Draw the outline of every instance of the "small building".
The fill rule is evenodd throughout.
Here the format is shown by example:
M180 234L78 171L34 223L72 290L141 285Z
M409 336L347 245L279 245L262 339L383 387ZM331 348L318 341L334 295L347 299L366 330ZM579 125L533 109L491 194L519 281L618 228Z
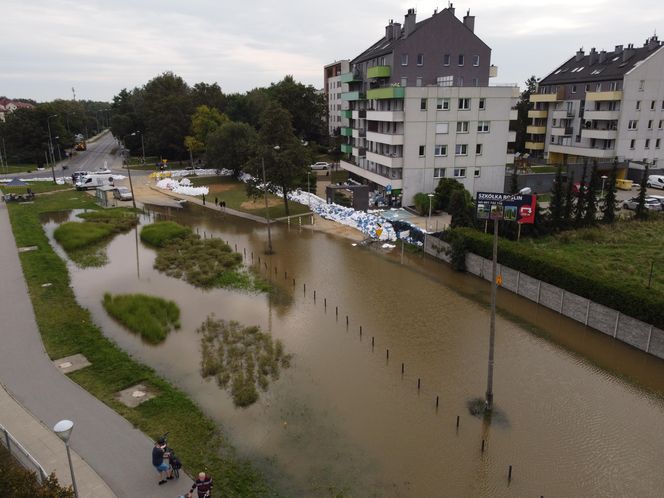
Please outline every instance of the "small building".
M95 197L97 203L103 207L111 207L115 206L113 192L116 188L112 186L102 186L96 188Z

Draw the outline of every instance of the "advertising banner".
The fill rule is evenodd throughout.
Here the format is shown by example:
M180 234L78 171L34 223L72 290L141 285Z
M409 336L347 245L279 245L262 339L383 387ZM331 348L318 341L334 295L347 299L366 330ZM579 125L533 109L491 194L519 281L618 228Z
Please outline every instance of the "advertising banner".
M514 194L483 192L476 193L476 215L479 220L500 220L511 221L519 223L533 224L535 220L536 202L536 195Z

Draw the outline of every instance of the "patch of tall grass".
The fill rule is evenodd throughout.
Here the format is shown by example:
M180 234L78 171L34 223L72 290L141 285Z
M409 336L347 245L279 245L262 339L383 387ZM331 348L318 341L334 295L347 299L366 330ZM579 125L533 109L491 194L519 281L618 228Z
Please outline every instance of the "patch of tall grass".
M140 233L140 237L142 241L152 246L159 248L163 247L173 240L178 239L186 238L192 233L190 228L186 227L174 222L168 221L161 221L143 227Z
M153 344L157 344L165 340L171 329L180 329L180 310L175 302L156 297L139 294L113 295L105 292L103 300L103 305L105 309L112 317L129 330L138 335L146 342Z

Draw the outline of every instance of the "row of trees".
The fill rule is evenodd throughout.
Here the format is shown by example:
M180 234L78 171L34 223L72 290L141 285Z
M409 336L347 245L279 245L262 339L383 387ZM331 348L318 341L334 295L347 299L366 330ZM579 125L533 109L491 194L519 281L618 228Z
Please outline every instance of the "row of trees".
M91 101L57 100L51 102L35 104L33 108L21 108L6 116L6 122L0 122L0 136L4 141L4 148L9 164L34 163L41 167L45 161L45 153L48 149L49 137L48 129L49 124L53 141L55 157L64 156L64 150L70 148L74 145L74 136L78 134L88 136L94 133L104 126L104 122L108 117L107 111L109 107L108 103Z

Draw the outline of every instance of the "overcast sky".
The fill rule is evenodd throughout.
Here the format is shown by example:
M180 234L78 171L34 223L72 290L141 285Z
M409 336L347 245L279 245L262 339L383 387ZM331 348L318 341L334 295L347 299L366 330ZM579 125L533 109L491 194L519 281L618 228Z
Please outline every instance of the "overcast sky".
M79 99L109 100L123 88L133 88L166 71L173 71L192 85L197 82L218 82L224 92L242 92L280 80L285 74L292 74L299 81L322 88L322 65L344 58L352 59L383 35L385 25L391 19L403 23L403 16L409 7L417 8L417 21L430 17L435 8L446 8L448 2L380 0L308 0L304 1L248 0L233 2L214 0L90 0L77 2L65 0L3 0L2 26L0 30L0 95L29 98L42 101L58 98L71 99L73 86ZM542 78L581 47L613 50L614 45L632 43L639 46L656 31L664 32L664 11L659 0L469 0L454 4L459 19L469 8L476 17L475 31L492 49L492 61L500 70L493 83L523 83L532 73Z

